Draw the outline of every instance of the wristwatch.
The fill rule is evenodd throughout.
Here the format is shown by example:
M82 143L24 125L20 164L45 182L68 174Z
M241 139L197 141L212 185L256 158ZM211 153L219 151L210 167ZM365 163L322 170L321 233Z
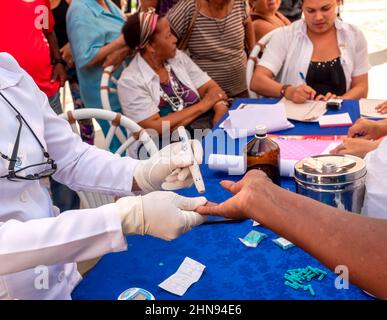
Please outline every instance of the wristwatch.
M280 96L281 98L285 96L286 90L287 88L291 86L291 85L286 84L282 86L280 90Z
M68 65L67 64L66 61L61 58L56 58L58 59L53 59L52 61L52 65L61 64L64 66Z

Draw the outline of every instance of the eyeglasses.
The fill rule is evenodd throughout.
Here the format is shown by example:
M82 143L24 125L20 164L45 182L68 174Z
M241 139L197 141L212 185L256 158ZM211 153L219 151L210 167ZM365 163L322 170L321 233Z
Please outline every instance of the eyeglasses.
M8 156L0 152L0 156L4 159L9 161L8 174L0 177L1 178L6 178L11 181L15 181L16 179L27 180L38 180L44 178L49 177L54 174L57 170L57 165L54 160L50 158L50 156L32 129L20 113L9 101L0 91L0 94L5 101L10 105L13 110L17 113L16 118L19 122L19 126L11 157ZM42 150L43 154L47 161L31 165L15 170L15 167L18 161L18 154L20 139L21 131L23 122L24 122L40 146ZM45 167L40 173L29 174L24 176L18 174L27 169L41 166ZM48 169L47 166L51 166Z

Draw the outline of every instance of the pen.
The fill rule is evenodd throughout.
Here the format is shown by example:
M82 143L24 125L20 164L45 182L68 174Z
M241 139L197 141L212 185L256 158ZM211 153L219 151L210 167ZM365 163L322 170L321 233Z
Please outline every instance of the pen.
M301 72L299 72L300 77L305 84L306 82L306 80L304 74Z
M307 85L305 76L304 75L302 72L299 72L300 77L305 85ZM310 94L309 99L312 100L313 100L314 96L311 95L313 94Z
M178 133L181 140L182 146L182 151L190 153L193 159L193 163L189 168L190 171L196 188L199 193L204 193L205 191L205 187L203 179L200 170L199 166L193 154L192 150L191 145L184 127L180 126L179 128L178 126Z

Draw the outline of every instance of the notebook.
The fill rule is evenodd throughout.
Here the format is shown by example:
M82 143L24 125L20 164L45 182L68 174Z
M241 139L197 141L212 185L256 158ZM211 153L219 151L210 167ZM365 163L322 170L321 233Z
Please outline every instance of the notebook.
M383 114L379 113L375 110L376 107L382 103L386 101L384 100L370 99L360 99L359 104L360 109L360 113L362 116L374 118L387 118L387 114Z
M339 113L341 114L325 115L320 117L319 122L320 127L324 128L325 127L333 127L346 126L350 126L352 125L352 121L350 117L349 113Z

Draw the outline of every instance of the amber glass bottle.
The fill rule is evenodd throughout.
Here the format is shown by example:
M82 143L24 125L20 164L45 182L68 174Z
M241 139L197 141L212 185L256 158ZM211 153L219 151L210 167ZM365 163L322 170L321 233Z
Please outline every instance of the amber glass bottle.
M265 172L268 176L275 184L280 185L280 149L277 143L267 137L267 127L259 124L256 128L255 136L247 145L245 150L246 154L247 164L247 170L257 169Z

